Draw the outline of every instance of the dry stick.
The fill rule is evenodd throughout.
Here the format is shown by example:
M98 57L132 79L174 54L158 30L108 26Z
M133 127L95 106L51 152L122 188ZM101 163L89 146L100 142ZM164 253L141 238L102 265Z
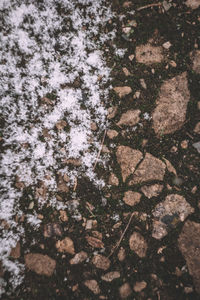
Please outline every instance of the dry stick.
M135 9L138 11L148 8L152 7L161 6L162 6L162 3L158 2L160 3L154 3L146 5L142 7Z
M121 236L119 241L118 242L112 250L108 257L108 258L112 256L113 254L117 249L119 247L122 240L123 239L126 232L127 231L133 217L135 213L134 211L131 215L127 225Z
M97 157L95 161L94 168L95 169L99 158L103 147L103 145L107 131L107 129L105 129L103 137L99 151Z

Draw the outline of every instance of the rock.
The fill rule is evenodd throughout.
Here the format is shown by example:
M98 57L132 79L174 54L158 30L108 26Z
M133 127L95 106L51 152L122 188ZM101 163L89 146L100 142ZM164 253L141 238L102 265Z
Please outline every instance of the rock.
M104 243L99 239L94 237L88 236L86 236L86 239L89 245L94 248L104 248Z
M181 148L183 149L187 149L188 147L188 141L187 140L183 140L181 143Z
M165 173L166 166L165 165L162 161L156 158L152 155L150 153L146 153L144 160L141 163L133 175L133 177L131 181L130 179L129 185L132 185L140 183L147 181L155 180L159 180L162 181L164 177Z
M110 107L108 108L108 112L107 119L112 119L116 116L117 110L118 109L117 106L112 106L114 107Z
M141 234L137 232L132 232L134 233L130 236L129 243L130 249L134 251L140 258L142 258L146 256L147 247L147 243L144 238Z
M130 287L129 282L128 284L127 282L123 284L119 289L119 293L121 298L124 299L128 297L132 292L131 288Z
M198 74L200 74L200 50L195 50L195 51L190 53L190 56L192 60L192 70ZM199 2L200 4L200 1Z
M153 212L154 219L153 222L153 228L152 237L157 238L155 239L160 239L167 235L169 229L176 227L178 223L182 222L186 219L188 215L194 212L194 208L191 207L184 197L177 194L171 194L167 196L163 202L158 204L155 208Z
M16 245L14 248L12 248L10 255L12 257L16 259L18 259L19 258L21 254L21 249L20 244L18 241Z
M177 65L175 61L172 60L169 62L170 66L175 68Z
M118 186L119 184L119 180L114 173L112 173L109 178L108 184L109 183L111 185Z
M153 46L149 43L145 44L147 45L141 45L136 47L136 52L135 50L136 58L137 62L149 65L162 62L164 58L162 50L162 47L154 46Z
M146 185L141 188L141 190L147 198L157 197L161 192L163 188L163 185L159 184L156 184L152 185Z
M132 91L131 87L127 86L124 86L120 87L115 87L114 90L118 95L120 98L126 97L125 96L130 94Z
M125 261L124 260L126 257L126 253L124 248L122 246L119 250L118 255L117 254L119 261L123 262L121 261Z
M164 10L167 11L172 7L172 4L165 0L162 2Z
M147 86L145 81L142 77L142 79L140 79L140 83L143 88L143 89L147 89Z
M88 257L87 253L83 251L80 252L75 254L75 256L70 260L70 264L73 265L74 265L84 262Z
M91 122L90 127L92 131L96 131L98 128L96 123L95 122Z
M158 98L156 102L157 106L152 115L153 121L153 127L155 132L158 136L166 134L170 134L180 129L183 125L185 121L188 102L190 98L190 93L188 89L188 85L187 76L186 72L173 78L165 81L161 86L160 93Z
M130 110L125 113L123 113L118 123L116 124L119 126L124 125L129 126L133 126L137 124L140 120L140 119L139 115L140 117L141 111L139 110Z
M74 254L75 254L74 244L72 240L68 237L67 237L62 240L58 240L56 243L56 248L57 248L59 252L66 252L73 255Z
M127 205L132 206L133 206L140 202L141 194L137 192L132 191L129 191L125 192L123 200Z
M169 42L171 41L166 41L168 42L163 43L162 47L163 45L163 49L164 48L167 50L173 45Z
M56 123L56 127L58 130L62 130L63 128L67 126L67 125L66 121L62 120L61 120Z
M134 58L136 56L133 54L131 55L128 56L128 57L131 62Z
M135 169L135 168L137 165L141 160L143 156L141 152L139 150L135 150L129 147L125 146L120 146L117 148L116 157L117 155L117 160L120 165L122 173L123 183L127 178L127 177L134 173Z
M60 236L62 236L63 232L62 228L61 227L58 223L48 223L50 224L45 224L44 227L44 237Z
M198 122L195 127L194 130L195 133L200 134L200 122Z
M181 233L178 240L178 244L179 248L183 255L186 261L190 275L193 277L194 283L197 293L199 293L200 295L200 237L200 223L193 222L188 220L184 225Z
M197 9L200 5L200 0L187 0L185 3L187 6L188 7L192 9Z
M192 145L198 152L199 154L200 152L200 141L198 142L192 144Z
M36 272L37 274L42 275L48 276L48 277L52 275L55 269L56 265L56 261L48 256L49 255L44 255L36 253L30 253L25 255L25 263L26 267L32 271Z
M59 175L59 179L58 181L57 188L58 192L64 193L68 193L69 191L69 187L63 177L64 176Z
M176 177L177 175L177 173L175 169L172 165L168 160L164 158L165 163L168 171L171 173L173 173Z
M96 295L100 293L100 289L98 284L96 280L86 280L84 283L85 286L89 289Z
M140 91L136 91L133 97L135 99L139 99L141 92Z
M127 68L125 66L123 69L122 67L123 73L124 71L125 76L130 76L131 74Z
M112 139L118 136L118 132L115 130L110 130L110 128L107 132L107 136L111 139Z
M115 279L120 278L120 273L117 271L111 271L113 272L106 273L106 274L101 276L101 279L107 282L111 282Z
M138 281L134 284L134 288L133 288L135 292L140 292L144 289L146 288L147 284L145 281L138 282Z
M68 218L67 214L64 210L60 210L59 212L60 214L60 218L62 222L68 222Z
M106 270L110 267L110 260L106 257L100 254L98 254L94 256L92 260L92 262L96 267L97 268L101 269L105 271Z

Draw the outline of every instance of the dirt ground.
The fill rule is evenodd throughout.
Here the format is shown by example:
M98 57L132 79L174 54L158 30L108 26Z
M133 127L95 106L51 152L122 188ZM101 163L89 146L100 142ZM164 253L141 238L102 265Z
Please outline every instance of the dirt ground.
M200 1L154 1L136 0L132 1L112 0L112 7L116 14L116 18L107 24L106 30L117 24L117 38L111 43L107 42L106 62L112 69L112 87L108 107L108 126L102 141L103 145L100 155L108 153L110 162L106 168L97 162L96 171L107 183L103 190L98 189L84 177L78 179L75 188L77 200L71 200L70 196L74 191L68 192L69 209L65 211L53 211L52 207L44 207L40 215L42 222L37 232L33 232L26 226L26 240L19 242L11 255L13 260L17 259L26 265L25 278L22 284L10 295L4 294L2 300L13 300L110 299L127 299L190 300L199 299L200 288L200 186L199 182L200 168L200 88ZM124 55L116 55L113 47L113 43L119 48L125 50ZM0 275L9 280L9 273L2 270ZM75 219L71 217L76 211L78 205L79 218ZM33 239L38 242L33 244Z

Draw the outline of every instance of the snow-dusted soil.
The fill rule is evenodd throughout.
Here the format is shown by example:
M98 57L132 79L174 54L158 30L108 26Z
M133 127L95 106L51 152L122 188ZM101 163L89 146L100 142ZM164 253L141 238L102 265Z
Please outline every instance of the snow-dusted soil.
M66 186L73 187L78 177L85 175L99 188L104 185L104 181L96 176L94 166L98 153L103 133L106 127L106 105L108 101L110 69L106 65L101 49L106 42L114 37L115 31L107 33L103 31L104 25L114 16L103 0L84 0L72 1L66 0L22 1L0 0L1 21L0 46L0 86L1 142L3 142L1 153L0 185L1 189L0 216L1 223L0 258L4 269L10 272L10 283L14 288L22 282L24 266L16 261L11 261L9 257L11 250L20 238L25 239L24 225L30 223L34 232L41 221L37 216L39 209L48 204L58 209L65 208L65 203L57 200L58 179L67 174ZM31 209L25 216L25 221L23 226L17 222L24 214L21 208L22 201L25 208ZM65 162L70 159L79 161L78 167L72 167ZM24 190L29 191L24 202ZM38 188L43 189L44 193L38 193ZM0 278L3 292L4 281Z

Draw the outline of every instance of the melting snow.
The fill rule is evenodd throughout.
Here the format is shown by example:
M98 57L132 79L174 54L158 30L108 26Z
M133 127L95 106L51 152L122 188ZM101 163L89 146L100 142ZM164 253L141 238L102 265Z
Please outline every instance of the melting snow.
M2 30L0 34L0 91L1 95L0 104L1 117L4 124L2 131L3 145L0 174L1 178L0 227L2 234L0 241L0 256L4 269L8 270L11 275L10 283L14 288L22 282L24 266L18 263L9 260L10 251L24 235L24 229L16 222L16 216L21 216L23 212L18 208L23 195L23 189L16 188L16 181L31 189L35 195L38 182L44 182L48 190L46 201L58 209L65 206L56 200L57 182L55 176L56 172L69 174L72 185L74 178L84 172L94 183L100 187L105 183L96 177L93 167L98 151L101 137L106 125L106 110L102 103L108 96L108 90L102 87L109 79L110 69L107 67L100 49L103 44L114 37L115 31L102 34L100 29L113 15L104 0L46 0L40 1L20 0L1 0L0 5L0 17ZM69 158L81 159L81 167L70 171L67 166L63 167L62 162ZM37 229L40 222L37 218L37 212L34 206L33 213L25 216L25 221ZM63 119L67 125L67 129L56 130L56 123ZM90 127L94 120L99 129L95 136ZM1 291L4 292L5 282L1 279L0 283ZM38 197L38 207L42 206L45 201ZM80 83L77 87L72 87L77 79ZM8 222L9 230L5 229L5 222ZM30 195L27 204L32 200ZM119 55L123 54L121 50Z

